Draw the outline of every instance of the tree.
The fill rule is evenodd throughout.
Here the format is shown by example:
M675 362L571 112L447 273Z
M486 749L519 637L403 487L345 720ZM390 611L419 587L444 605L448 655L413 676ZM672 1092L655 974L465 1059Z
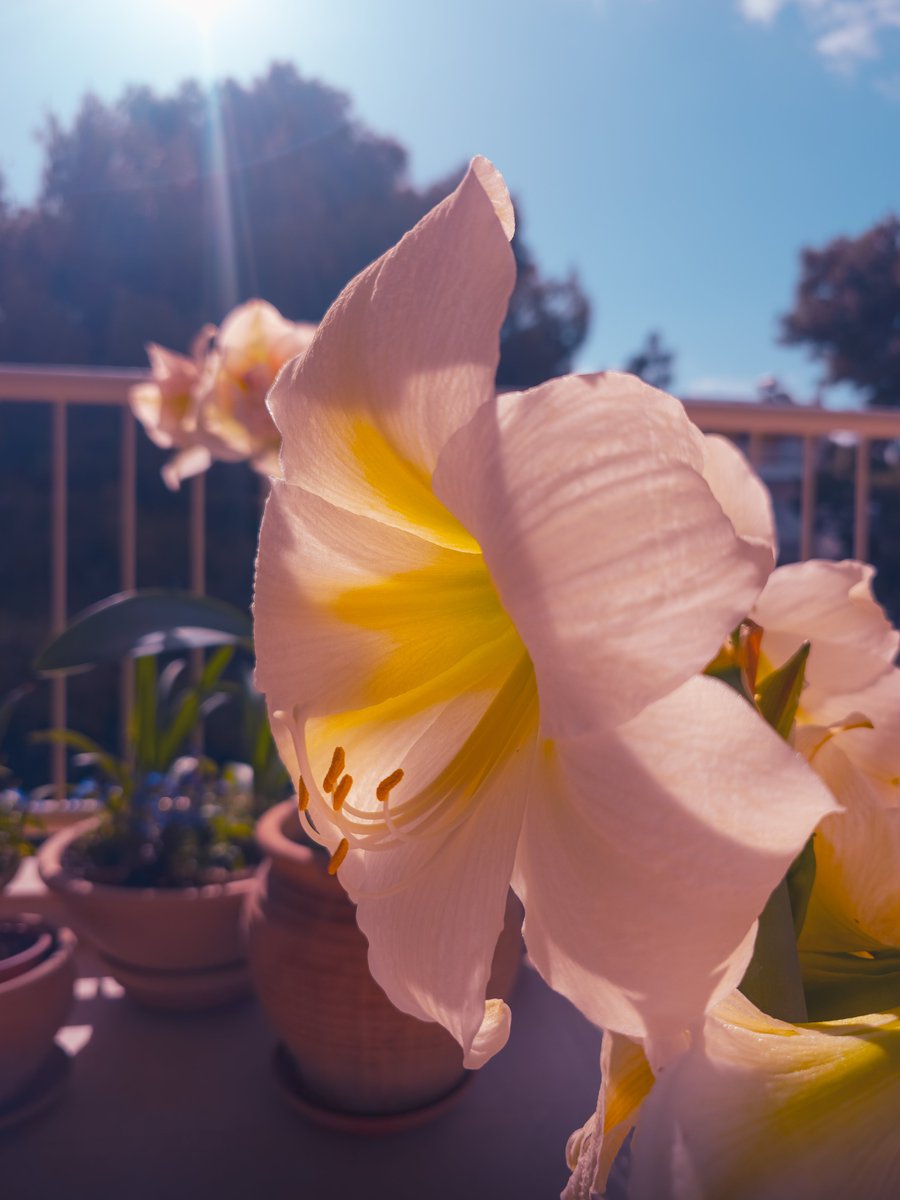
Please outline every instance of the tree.
M808 248L802 252L800 279L796 289L793 308L782 319L782 341L805 346L825 364L827 383L850 383L859 389L868 405L900 406L900 219L890 215L857 238L838 237L820 249Z
M292 319L319 320L344 284L394 243L457 182L458 175L421 190L407 182L407 152L395 141L370 133L354 116L347 96L319 82L303 79L291 65L277 64L248 88L229 79L207 92L194 82L165 97L145 87L131 88L113 105L88 95L70 128L51 117L41 135L46 155L42 190L34 207L0 214L0 306L8 315L0 330L0 360L121 365L144 364L147 340L184 350L194 332L244 299L261 295ZM503 341L502 382L526 387L567 369L587 330L588 304L575 279L544 280L520 236L515 243L520 272Z
M674 380L674 372L675 352L666 347L661 334L657 331L651 331L647 335L641 348L626 361L625 370L630 373L636 375L652 386L665 390L670 390Z

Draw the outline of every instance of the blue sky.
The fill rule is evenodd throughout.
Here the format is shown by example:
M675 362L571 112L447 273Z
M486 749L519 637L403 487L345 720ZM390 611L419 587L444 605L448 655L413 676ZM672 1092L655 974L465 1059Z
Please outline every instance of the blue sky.
M759 377L772 372L807 396L817 374L802 352L776 346L776 316L790 304L800 246L862 230L900 204L900 0L518 0L207 0L202 2L218 11L208 30L213 71L249 81L274 58L292 59L301 71L351 92L360 119L410 148L413 178L430 181L481 152L496 161L522 205L527 236L545 269L561 273L574 267L595 304L594 329L578 364L582 370L619 365L655 326L678 352L677 391L748 395ZM164 91L206 70L202 27L189 13L191 0L5 0L0 9L0 165L13 199L27 200L37 188L41 153L31 137L49 110L68 121L86 89L113 100L129 82L149 83Z

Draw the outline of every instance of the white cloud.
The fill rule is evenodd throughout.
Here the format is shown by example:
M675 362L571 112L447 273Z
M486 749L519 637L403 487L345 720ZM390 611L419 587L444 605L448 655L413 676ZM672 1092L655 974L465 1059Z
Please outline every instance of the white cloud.
M739 0L739 7L742 13L750 20L767 24L771 23L788 0Z
M781 11L791 5L803 12L814 34L816 50L832 65L842 69L851 68L864 61L880 57L886 38L900 30L900 0L738 0L738 8L747 19L761 23L772 24Z
M758 393L759 378L716 375L696 377L688 381L686 385L678 389L679 394L699 399L744 399L755 398Z

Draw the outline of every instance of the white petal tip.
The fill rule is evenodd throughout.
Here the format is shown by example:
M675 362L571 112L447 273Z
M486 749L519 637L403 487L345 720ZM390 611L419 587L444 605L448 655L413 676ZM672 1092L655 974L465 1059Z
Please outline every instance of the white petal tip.
M507 1004L501 1000L494 999L486 1001L483 1021L470 1048L464 1058L464 1066L468 1069L478 1069L506 1045L510 1031L511 1013Z
M515 232L515 215L507 187L502 175L496 167L484 156L477 156L471 161L470 168L490 200L506 237L511 240Z

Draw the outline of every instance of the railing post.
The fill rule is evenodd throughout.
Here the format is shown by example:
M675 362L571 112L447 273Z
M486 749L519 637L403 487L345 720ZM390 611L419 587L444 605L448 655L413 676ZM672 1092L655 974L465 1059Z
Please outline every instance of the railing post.
M190 590L197 594L205 594L206 574L206 486L205 475L201 473L193 477L190 482ZM199 680L203 670L205 659L203 649L192 650L191 659L192 674L195 682ZM202 724L198 723L192 735L191 748L195 754L203 753L204 739Z
M763 449L763 436L758 430L754 429L749 433L748 458L752 467L758 472L762 463Z
M51 621L54 634L58 632L66 625L67 609L67 408L64 399L55 399L52 404L51 462L52 484L51 532ZM51 724L53 728L63 729L67 723L66 680L63 676L54 676L51 685ZM63 744L54 743L51 752L51 775L56 799L65 800L66 784L66 750Z
M816 475L818 440L815 436L804 436L803 441L801 504L801 535L800 556L802 561L812 558L814 547L815 514L816 502Z
M860 435L857 442L855 472L853 553L856 560L867 561L869 549L869 507L870 485L870 457L869 453L870 443L866 437Z
M136 498L136 421L127 405L122 408L120 463L120 586L123 591L133 590L136 586L136 531L137 521ZM123 754L127 754L134 699L134 659L126 658L122 663L120 675L120 739Z

